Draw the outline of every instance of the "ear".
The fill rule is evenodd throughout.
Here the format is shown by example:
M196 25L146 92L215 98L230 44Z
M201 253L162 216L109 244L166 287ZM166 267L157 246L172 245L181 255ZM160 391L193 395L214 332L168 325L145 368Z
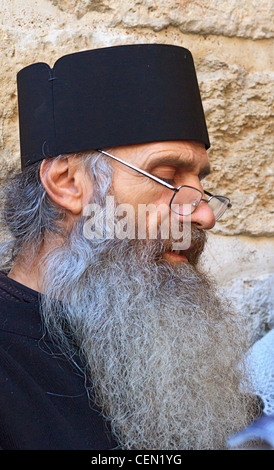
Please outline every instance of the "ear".
M70 156L67 156L60 159L48 158L43 161L40 168L40 175L41 181L50 198L58 205L68 210L75 215L80 215L84 205L88 203L93 191L92 184L87 175L79 158Z

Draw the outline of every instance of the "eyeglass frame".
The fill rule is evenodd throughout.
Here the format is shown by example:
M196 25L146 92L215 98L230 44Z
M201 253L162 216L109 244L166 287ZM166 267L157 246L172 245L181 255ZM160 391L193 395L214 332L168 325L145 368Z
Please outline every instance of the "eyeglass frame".
M175 196L179 191L183 187L187 187L195 190L199 192L203 197L203 193L198 189L188 185L181 185L176 188L170 184L158 177L149 173L144 170L139 168L134 165L119 158L101 149L97 149L98 152L112 158L122 164L123 164L129 168L134 170L147 177L161 184L174 192L174 194L171 199L169 205L171 211L174 212L171 206L173 200ZM202 200L203 201L209 203L212 198L216 198L220 197L225 198L228 202L227 206L223 213L215 221L219 220L227 209L232 207L232 205L229 198L225 196L214 195L209 192L204 190L203 192L210 198L207 199L201 198L197 205L191 213L192 213L196 210ZM182 216L184 214L178 214Z

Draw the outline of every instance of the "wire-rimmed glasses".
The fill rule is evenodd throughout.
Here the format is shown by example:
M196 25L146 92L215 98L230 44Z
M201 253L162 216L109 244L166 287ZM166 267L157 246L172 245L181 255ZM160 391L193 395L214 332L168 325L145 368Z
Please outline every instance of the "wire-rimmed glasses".
M197 208L201 201L207 202L213 213L216 221L220 219L226 210L228 208L232 207L229 198L222 196L213 195L207 191L203 191L208 197L208 199L203 198L203 193L196 188L186 185L182 185L177 188L176 187L177 191L175 191L170 202L170 209L177 214L183 216L187 216L192 214Z
M97 151L113 159L153 180L166 187L174 192L169 204L171 211L181 216L190 216L197 208L201 201L207 202L213 213L216 221L219 220L227 209L232 207L230 199L224 196L213 195L207 191L203 191L208 197L208 199L203 198L203 193L199 189L186 185L182 185L176 188L166 181L139 168L107 152L97 148Z

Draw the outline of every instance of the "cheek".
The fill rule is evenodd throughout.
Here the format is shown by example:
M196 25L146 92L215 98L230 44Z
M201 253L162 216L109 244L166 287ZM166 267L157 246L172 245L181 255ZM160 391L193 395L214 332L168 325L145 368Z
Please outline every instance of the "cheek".
M130 204L134 210L136 227L139 234L142 233L141 238L147 238L150 230L155 234L157 233L157 229L163 221L169 218L169 203L173 193L167 189L148 179L135 177L131 177L123 174L116 178L113 184L114 195L117 204ZM152 238L156 238L156 236L152 236Z
M165 196L149 202L142 206L140 204L138 207L138 214L137 221L139 230L144 231L146 226L146 238L150 238L154 239L158 238L158 231L160 227L164 232L164 238L169 238L170 234L169 232L170 222L170 210L169 206L170 198Z

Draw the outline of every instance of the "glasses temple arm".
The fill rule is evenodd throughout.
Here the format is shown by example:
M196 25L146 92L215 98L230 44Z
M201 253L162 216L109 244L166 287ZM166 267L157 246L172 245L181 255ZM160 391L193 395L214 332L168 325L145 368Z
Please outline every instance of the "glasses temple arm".
M112 158L117 161L138 172L161 184L172 190L177 192L177 188L174 187L168 183L157 177L146 172L145 170L141 170L140 168L136 167L133 165L120 159L117 157L107 152L100 149L97 149L97 151L103 154Z
M204 193L209 196L209 199L207 200L202 198L201 200L206 201L204 202L209 202L213 197L218 198L218 196L216 195L214 195L209 192L205 190L204 189ZM224 196L221 196L224 198L228 201L227 206L227 208L231 208L232 206L231 202L230 204L230 199Z

